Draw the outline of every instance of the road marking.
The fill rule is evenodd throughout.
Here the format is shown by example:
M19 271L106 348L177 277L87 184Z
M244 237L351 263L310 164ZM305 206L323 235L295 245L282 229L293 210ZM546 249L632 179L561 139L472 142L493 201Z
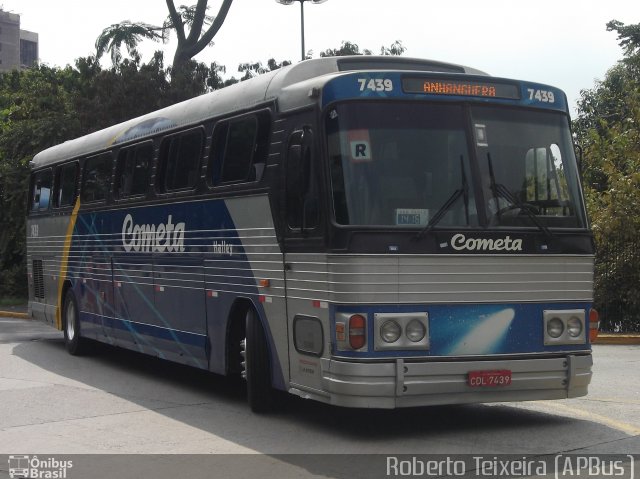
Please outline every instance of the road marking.
M640 426L635 425L619 421L609 417L594 413L578 408L569 406L556 402L550 402L542 401L536 403L535 406L541 406L546 409L559 413L563 412L570 415L576 416L580 418L599 423L633 436L640 435Z

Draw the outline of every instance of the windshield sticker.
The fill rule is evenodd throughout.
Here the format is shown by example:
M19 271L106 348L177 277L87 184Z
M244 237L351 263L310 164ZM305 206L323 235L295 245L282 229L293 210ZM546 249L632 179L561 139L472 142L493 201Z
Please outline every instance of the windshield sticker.
M476 143L478 147L488 147L488 143L486 130L486 126L483 124L474 124L476 139Z
M400 208L395 210L396 225L426 225L429 220L429 209L416 209Z
M369 134L368 130L360 129L362 130L352 130L348 131L348 139L350 147L351 160L353 163L370 162L373 160Z

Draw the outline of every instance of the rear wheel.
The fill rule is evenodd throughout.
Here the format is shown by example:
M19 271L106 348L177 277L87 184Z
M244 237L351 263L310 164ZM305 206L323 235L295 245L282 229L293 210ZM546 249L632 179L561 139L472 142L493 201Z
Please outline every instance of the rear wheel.
M87 353L87 339L81 337L81 333L79 317L79 312L75 295L71 289L69 289L66 294L63 309L63 323L65 343L66 348L71 355L81 355Z
M249 308L246 315L246 338L243 343L245 360L245 369L244 373L247 383L247 390L248 402L253 412L260 413L270 412L273 408L274 400L274 391L271 384L271 370L270 357L265 333L261 323L253 309Z

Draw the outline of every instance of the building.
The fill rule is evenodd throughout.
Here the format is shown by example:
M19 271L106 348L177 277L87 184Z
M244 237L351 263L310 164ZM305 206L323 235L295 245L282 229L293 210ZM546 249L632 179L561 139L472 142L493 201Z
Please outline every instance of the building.
M5 72L17 69L31 68L38 63L38 34L36 33L20 29L20 15L0 10L0 72Z

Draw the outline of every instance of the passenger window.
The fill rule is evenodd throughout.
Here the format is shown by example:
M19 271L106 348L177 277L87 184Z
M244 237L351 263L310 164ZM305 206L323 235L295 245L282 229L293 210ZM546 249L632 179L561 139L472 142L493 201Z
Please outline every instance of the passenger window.
M235 120L225 121L217 125L214 132L213 149L209 170L211 174L211 183L215 185L257 181L261 180L265 168L268 149L269 115L267 111Z
M84 171L82 188L81 193L81 198L83 202L92 202L105 200L107 196L111 182L112 166L112 157L111 153L106 153L87 159L84 166Z
M31 207L32 212L48 210L50 201L52 182L52 172L49 168L48 170L41 171L35 174L33 180Z
M222 164L221 181L223 183L239 182L249 180L250 170L255 144L257 129L257 120L253 117L231 123L228 128L225 151Z
M153 144L150 142L122 149L119 153L118 157L116 179L116 195L121 198L144 195L147 190L149 175L153 158Z
M164 191L171 191L188 189L192 188L196 185L199 173L200 159L202 155L203 137L203 132L201 128L193 130L169 137L165 138L162 142L160 155L163 175L160 184Z
M55 201L55 206L59 208L73 205L76 194L77 177L78 169L78 164L74 162L57 168Z

